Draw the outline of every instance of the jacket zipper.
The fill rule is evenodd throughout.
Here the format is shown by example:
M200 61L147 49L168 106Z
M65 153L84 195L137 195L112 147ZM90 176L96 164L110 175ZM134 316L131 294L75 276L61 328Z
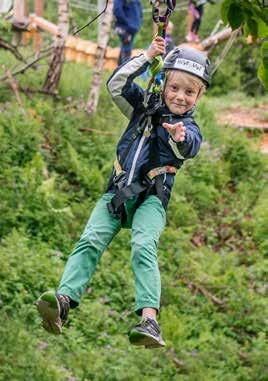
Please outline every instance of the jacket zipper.
M137 150L134 156L133 162L131 168L129 176L127 183L129 186L132 181L135 171L136 164L138 159L138 157L142 148L144 141L146 137L146 136L144 133L141 139L137 148ZM147 132L149 129L147 125L144 131L145 132Z

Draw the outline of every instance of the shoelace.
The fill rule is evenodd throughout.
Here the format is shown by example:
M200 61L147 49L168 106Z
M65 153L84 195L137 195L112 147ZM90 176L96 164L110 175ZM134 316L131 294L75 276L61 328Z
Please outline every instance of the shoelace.
M70 306L70 301L68 296L59 294L58 293L57 297L59 301L60 305L60 317L63 322L65 322L67 319Z
M148 319L144 319L140 322L140 326L143 328L151 327L149 328L153 329L158 335L160 333L160 329L159 329L158 325L153 319L147 318Z

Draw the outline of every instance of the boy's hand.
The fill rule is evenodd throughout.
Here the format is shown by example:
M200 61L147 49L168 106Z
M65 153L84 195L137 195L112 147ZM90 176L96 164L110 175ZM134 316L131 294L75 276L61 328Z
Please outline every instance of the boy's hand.
M165 128L169 133L172 137L173 140L177 142L182 142L185 140L186 134L186 129L183 123L184 122L179 122L174 124L164 123L162 124L163 128Z
M153 40L150 46L147 51L147 56L150 61L152 61L156 56L161 55L166 53L165 42L165 41L162 37L158 36L156 36Z

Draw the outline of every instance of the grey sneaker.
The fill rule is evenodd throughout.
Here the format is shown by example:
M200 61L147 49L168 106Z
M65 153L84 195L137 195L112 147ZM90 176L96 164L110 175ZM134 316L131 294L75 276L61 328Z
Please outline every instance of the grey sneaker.
M161 332L160 328L158 324L154 319L148 317L143 319L130 330L128 334L130 343L137 346L143 346L148 349L153 348L158 348L163 347L166 345L161 336Z
M42 319L42 323L44 328L49 332L56 334L60 334L62 331L62 326L67 322L70 305L70 300L68 296L60 294L56 294L52 291L47 291L40 296L36 303L38 311Z

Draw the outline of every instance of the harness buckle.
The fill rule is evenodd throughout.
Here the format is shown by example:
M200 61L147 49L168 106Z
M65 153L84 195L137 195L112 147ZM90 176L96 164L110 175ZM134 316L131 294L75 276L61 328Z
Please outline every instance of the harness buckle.
M155 178L150 178L148 174L149 173L145 174L142 180L142 182L143 184L148 186L149 188L153 186L155 183Z
M115 218L122 221L123 218L123 214L122 209L120 210L115 209L115 207L112 202L112 201L106 204L109 214L113 216Z
M119 174L114 176L113 181L114 185L118 187L118 189L121 189L124 185L126 177L125 174L126 176L126 171L124 171L122 170Z

